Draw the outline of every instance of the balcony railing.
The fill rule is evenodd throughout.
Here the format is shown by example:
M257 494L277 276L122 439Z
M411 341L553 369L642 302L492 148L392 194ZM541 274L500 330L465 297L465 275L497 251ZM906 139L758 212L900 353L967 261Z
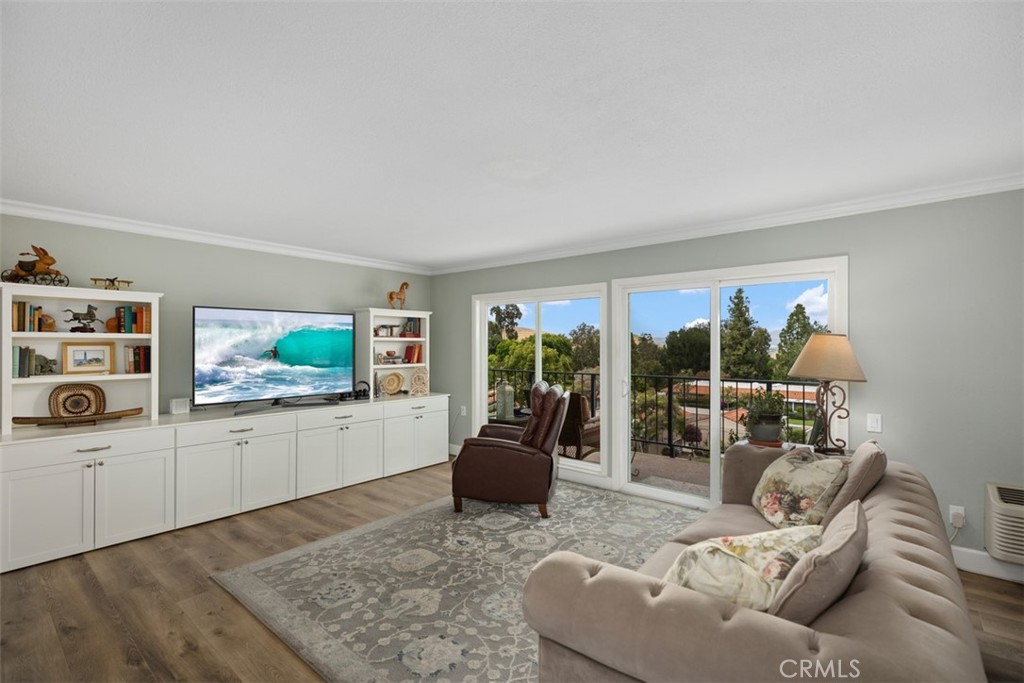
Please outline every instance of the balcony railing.
M685 453L701 455L709 451L711 416L711 384L708 378L665 375L632 375L631 423L633 448L647 452L659 452L672 457ZM730 444L747 436L743 419L748 398L756 389L783 394L787 407L785 440L804 443L813 425L816 382L809 382L729 378L721 380L721 398L719 416L720 449L724 451ZM600 412L600 381L597 372L557 372L545 371L542 378L551 383L557 383L570 390L582 393L588 397L592 418ZM529 391L534 382L535 371L489 368L489 383L493 388L499 381L513 386L515 403L520 406L528 405Z

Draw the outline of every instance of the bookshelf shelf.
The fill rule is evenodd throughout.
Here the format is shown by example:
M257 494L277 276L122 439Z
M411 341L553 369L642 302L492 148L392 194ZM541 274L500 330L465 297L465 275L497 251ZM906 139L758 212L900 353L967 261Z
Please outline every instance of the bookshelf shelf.
M154 420L158 418L158 326L160 294L127 290L107 290L8 283L1 283L0 288L0 427L0 434L12 434L14 416L47 416L49 394L58 384L87 383L105 385L107 411L142 407L144 417ZM109 345L112 351L110 374L63 373L63 352L66 343ZM14 356L23 346L57 363L57 373L15 377L15 367L21 368ZM149 372L130 373L126 371L127 347L148 347L149 362ZM81 323L69 322L71 311L85 312L91 305L96 315L95 332L72 332L70 328ZM104 329L105 320L133 315L143 332L109 332ZM53 331L26 331L29 321L34 325L40 324L40 318L31 314L38 309L53 319L57 329Z
M431 312L425 311L372 308L356 310L356 326L359 339L356 362L356 380L366 380L373 387L382 383L385 377L395 372L402 376L402 391L410 390L413 373L419 369L429 369L429 324ZM413 362L397 363L380 362L389 351L397 358L407 358ZM372 401L382 401L406 395L401 393L392 396L382 391L373 397ZM409 336L402 336L403 332Z

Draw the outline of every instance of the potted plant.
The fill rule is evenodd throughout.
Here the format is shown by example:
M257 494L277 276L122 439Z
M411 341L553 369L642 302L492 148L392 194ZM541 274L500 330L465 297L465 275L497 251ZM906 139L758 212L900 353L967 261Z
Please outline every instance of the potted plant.
M747 413L742 420L747 428L749 439L754 442L771 443L779 443L783 425L783 419L786 407L784 395L774 392L766 392L759 387L749 396L747 404Z

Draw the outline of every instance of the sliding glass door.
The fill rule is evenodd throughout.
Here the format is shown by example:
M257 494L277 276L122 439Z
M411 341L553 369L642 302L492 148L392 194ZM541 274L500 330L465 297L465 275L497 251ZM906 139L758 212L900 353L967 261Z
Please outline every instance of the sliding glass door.
M811 333L829 331L846 333L846 257L615 280L612 284L613 356L612 385L616 387L614 418L614 475L617 483L630 492L705 507L720 502L721 455L732 444L748 438L747 410L756 395L774 396L783 407L783 430L778 441L806 443L813 427L814 382L791 379L787 372ZM832 425L845 433L846 424Z
M573 394L558 450L565 466L607 477L608 461L603 443L602 408L603 371L606 342L602 335L605 291L603 284L578 287L558 288L475 296L473 305L477 328L482 334L475 360L474 401L479 407L480 422L525 425L530 415L529 389L539 379L562 386Z
M711 469L712 413L710 409L711 387L711 292L709 287L682 287L628 293L630 352L629 406L630 456L629 481L690 494L710 501Z

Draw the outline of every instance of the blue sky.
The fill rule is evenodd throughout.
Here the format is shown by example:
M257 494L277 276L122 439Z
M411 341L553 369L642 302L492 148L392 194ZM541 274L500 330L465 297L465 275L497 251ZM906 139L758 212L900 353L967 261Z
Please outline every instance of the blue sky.
M710 291L706 289L694 289L635 293L630 295L631 330L635 333L649 332L656 340L662 341L669 332L710 318ZM812 320L827 324L827 280L809 280L803 281L743 286L744 294L749 300L751 313L760 325L768 329L775 342L788 316L798 302L803 304ZM599 327L599 301L595 298L541 303L544 331L566 334L582 322ZM532 329L536 328L536 313L534 304L524 304L520 327ZM736 292L737 287L723 287L721 318L727 316L728 300Z

